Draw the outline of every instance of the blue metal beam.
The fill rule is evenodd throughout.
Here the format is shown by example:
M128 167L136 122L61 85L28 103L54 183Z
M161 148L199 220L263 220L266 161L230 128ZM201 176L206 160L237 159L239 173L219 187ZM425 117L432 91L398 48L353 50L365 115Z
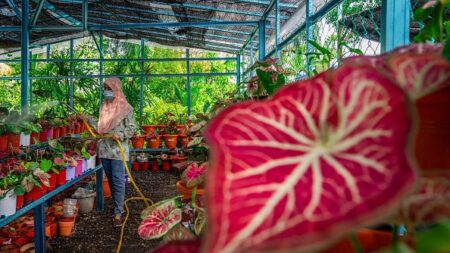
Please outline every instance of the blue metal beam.
M6 0L6 2L9 6L14 12L19 20L23 19L22 18L22 14L18 7L17 6L14 2L13 0ZM22 11L23 13L23 9L22 7ZM27 8L29 8L28 6Z
M259 55L258 59L261 61L263 61L265 57L265 21L261 20L259 24Z
M95 171L96 177L96 209L99 213L100 212L104 211L104 204L103 185L103 171L102 169Z
M34 211L34 234L35 248L35 252L40 252L44 253L46 252L46 248L45 223L45 207L46 203L44 201L43 203L35 207L33 211Z
M133 59L121 59L113 58L103 59L101 58L97 59L93 58L91 59L73 59L73 62L98 62L102 61L107 62L134 62L138 61L149 62L170 62L185 61L187 58L155 58ZM199 57L195 58L188 58L192 61L232 61L236 60L235 57L214 57L210 58ZM68 59L37 59L33 60L33 59L29 62L69 62ZM10 60L8 59L4 59L0 61L0 62L9 63L16 62L20 62L20 59L14 59ZM101 33L99 36L102 37ZM99 45L101 48L101 43Z
M382 0L382 18L381 51L386 52L391 50L399 46L409 44L410 24L410 16L411 4L410 0Z
M39 0L39 3L38 3L35 11L31 21L31 26L32 26L36 25L37 20L41 12L45 2L45 0Z
M309 40L314 40L313 29L314 22L313 19L313 0L306 0L306 39ZM307 67L308 75L310 74L311 70L311 57L310 53L311 53L313 49L311 43L307 42L306 50L307 56Z
M54 5L47 2L44 2L43 4L44 9L45 9L51 12L55 15L57 19L64 20L66 20L72 24L72 25L79 26L81 25L81 22L75 19L66 13L57 9L56 8ZM39 4L38 1L40 0L33 0L34 3Z
M100 45L99 46L100 55L99 68L99 73L101 77L99 79L99 89L100 103L99 108L100 108L102 103L103 97L103 65L104 61L103 46L103 36L101 33L99 36Z
M241 61L240 57L242 57L238 54L237 53L236 58L236 85L239 86L241 81L240 82L241 76L241 69L240 64L241 66Z
M74 92L73 77L72 77L74 74L74 64L73 60L74 58L74 54L73 50L74 42L72 38L70 41L70 62L69 60L70 65L70 69L69 86L69 102L70 110L71 112L73 107L74 109L74 100L73 102Z
M144 62L142 61L140 63L140 98L139 117L139 126L142 127L143 115L143 102L144 98L143 94L144 84ZM142 60L145 57L145 43L144 39L141 39L140 52L140 56Z
M234 0L240 3L248 3L262 5L270 5L270 1L254 0ZM296 8L298 7L294 4L281 3L280 6L284 8Z
M83 0L82 7L82 22L83 30L86 31L88 27L88 0Z
M28 108L28 97L29 75L29 28L29 0L22 0L22 13L23 15L21 25L21 108L22 112L26 112Z
M187 113L189 117L191 114L191 89L190 70L190 62L189 57L190 59L190 53L189 49L186 49L186 75L187 83L186 81L187 99Z
M280 52L279 48L280 38L280 32L281 28L280 19L280 0L276 0L275 3L275 7L276 17L275 21L276 25L275 34L275 47L278 60L279 58L280 60Z

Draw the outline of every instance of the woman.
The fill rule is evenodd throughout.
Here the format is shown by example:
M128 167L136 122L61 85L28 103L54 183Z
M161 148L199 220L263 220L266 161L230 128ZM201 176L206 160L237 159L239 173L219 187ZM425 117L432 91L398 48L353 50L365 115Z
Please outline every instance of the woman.
M101 135L108 135L112 138L101 139L98 144L98 156L101 160L103 168L108 179L109 186L111 190L114 204L114 210L113 227L120 227L122 224L122 216L124 212L125 186L125 169L123 163L121 154L118 145L115 141L119 140L123 147L126 161L130 160L128 156L129 152L128 142L136 130L136 126L133 115L133 109L126 99L123 93L120 80L117 78L108 78L104 83L103 90L104 102L101 108L97 128L97 132Z

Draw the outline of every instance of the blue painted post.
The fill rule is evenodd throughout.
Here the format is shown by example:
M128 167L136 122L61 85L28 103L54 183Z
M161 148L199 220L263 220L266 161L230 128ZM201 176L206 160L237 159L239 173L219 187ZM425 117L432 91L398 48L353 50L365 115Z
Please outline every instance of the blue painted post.
M29 78L29 106L32 107L32 102L33 98L32 93L32 82L33 82L32 78ZM29 72L31 76L32 67L32 64L29 64ZM29 54L29 59L33 59L31 50Z
M258 27L259 33L259 55L258 59L261 61L263 61L265 57L265 36L265 29L266 23L265 25L265 20L260 20L259 23Z
M188 116L192 115L191 114L191 96L190 71L190 53L189 49L186 49L186 66L187 76L186 74L187 80L187 86L186 84L187 96Z
M275 5L276 16L275 35L275 44L276 56L279 60L281 57L280 51L279 49L279 45L281 41L280 34L281 27L280 22L280 0L276 0Z
M250 47L250 67L253 67L254 61L254 51L253 42L251 42ZM249 72L250 79L254 74L254 71L253 70Z
M72 108L74 108L74 103L73 99L74 93L74 87L73 82L74 70L73 59L74 57L73 52L73 48L74 42L72 38L70 41L70 67L69 86L69 101L70 111L73 112Z
M29 74L29 33L29 0L22 0L22 11L21 34L21 108L22 112L26 112L28 108L28 96Z
M141 73L140 80L140 98L139 117L139 123L140 127L142 127L143 115L143 95L144 77L144 60L143 62L145 51L145 44L144 39L141 39L141 52L140 57L141 55L140 64L140 75Z
M381 52L389 51L399 46L409 44L410 26L410 15L411 5L410 0L382 0L382 20L381 43Z
M241 63L240 54L237 54L236 57L236 84L239 88L240 85L241 73L240 65Z
M46 62L49 63L51 51L51 45L49 44L47 44L46 57Z
M45 207L46 203L44 202L37 206L33 209L34 213L34 228L35 236L34 234L35 246L35 252L44 253L46 252L46 247L45 226Z
M100 103L99 107L101 107L103 98L103 66L104 62L103 47L103 36L101 33L99 36L100 38L99 37L100 44L99 42L100 56L100 61L99 65L100 69L99 71L100 75L99 82L99 88L100 92L99 93L100 99Z
M83 0L82 5L82 18L83 30L86 31L87 31L88 27L88 0Z
M312 18L313 12L313 0L306 0L306 36L307 40L313 40L314 40L313 29L313 22ZM307 74L310 75L311 71L311 56L308 54L312 52L312 45L307 41L307 44L306 51L308 55L307 56Z
M96 171L96 210L100 212L104 211L104 203L103 184L103 169L100 169Z

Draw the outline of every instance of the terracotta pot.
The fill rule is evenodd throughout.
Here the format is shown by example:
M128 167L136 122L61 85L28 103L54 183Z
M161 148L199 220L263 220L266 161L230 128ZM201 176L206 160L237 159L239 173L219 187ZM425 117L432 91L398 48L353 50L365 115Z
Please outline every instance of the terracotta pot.
M357 232L356 236L364 252L368 253L373 252L389 247L392 242L392 234L389 232L380 231L365 229L363 229ZM353 253L355 252L349 239L345 239L340 241L336 244L323 252L324 253Z
M103 190L104 198L110 198L111 196L111 192L108 181L106 180L104 180L103 183Z
M140 165L140 170L145 171L147 171L149 168L149 164L150 166L149 162L141 162Z
M132 144L134 149L140 149L144 148L145 138L145 136L135 136L131 138Z
M17 148L20 147L20 135L18 134L14 134L10 133L9 135L8 133L8 147L10 144L13 148Z
M191 199L192 194L192 190L193 192L194 188L189 188L184 185L180 179L176 184L177 191L182 195L182 199L184 200L188 200ZM200 188L197 189L196 197L197 199L203 195L204 193L204 189Z
M22 195L17 195L16 198L16 209L18 210L22 208L24 203L24 196Z
M152 171L156 172L159 171L159 165L157 161L150 161L150 164Z
M60 173L56 175L57 179L56 180L56 185L59 186L64 185L66 182L66 169L63 169L58 172Z
M66 237L71 235L74 227L74 220L69 221L65 221L61 220L58 222L59 226L59 235L62 236L66 236Z
M162 169L165 171L169 171L171 167L171 162L169 161L163 161L162 165Z
M139 171L140 167L140 163L138 162L132 162L132 167L133 171Z
M148 147L152 149L156 149L160 148L161 140L159 139L161 139L159 135L158 136L150 138L147 139L148 145Z
M186 148L188 145L190 141L190 137L185 135L181 135L179 136L180 138L181 146L184 148Z
M143 125L142 127L144 134L150 134L154 133L154 132L157 127L156 125Z
M172 149L176 148L177 144L177 139L178 135L164 135L163 137L165 144L168 149Z
M30 143L32 144L36 144L36 141L34 140L40 140L40 135L39 131L38 133L33 133L35 132L31 133L31 138Z
M67 128L69 127L65 126L61 126L60 129L60 137L65 137L67 133Z
M415 154L420 168L425 169L433 169L437 168L444 169L450 169L450 115L450 87L447 87L424 97L420 99L416 102L416 107L419 117L419 126L415 141Z
M81 126L78 122L74 122L72 125L74 135L75 134L79 134L81 130Z
M59 127L55 127L53 131L53 139L59 139L60 137L60 129Z
M6 152L8 149L8 135L5 134L0 136L0 152Z
M50 174L49 184L51 185L48 187L48 191L50 191L54 190L56 186L56 182L58 177L58 175L52 172L48 174Z
M178 134L181 135L185 135L187 130L187 129L186 125L177 125Z

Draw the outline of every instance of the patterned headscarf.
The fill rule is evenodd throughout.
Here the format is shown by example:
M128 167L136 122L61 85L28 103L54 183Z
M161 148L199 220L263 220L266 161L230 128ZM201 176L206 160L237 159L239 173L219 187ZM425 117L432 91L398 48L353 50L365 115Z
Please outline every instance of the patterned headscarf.
M100 115L98 123L98 134L105 134L117 126L121 121L127 117L127 116L133 109L126 99L123 93L120 80L114 77L115 78L109 78L105 80L104 84L111 88L114 93L114 101L105 101L100 111Z

